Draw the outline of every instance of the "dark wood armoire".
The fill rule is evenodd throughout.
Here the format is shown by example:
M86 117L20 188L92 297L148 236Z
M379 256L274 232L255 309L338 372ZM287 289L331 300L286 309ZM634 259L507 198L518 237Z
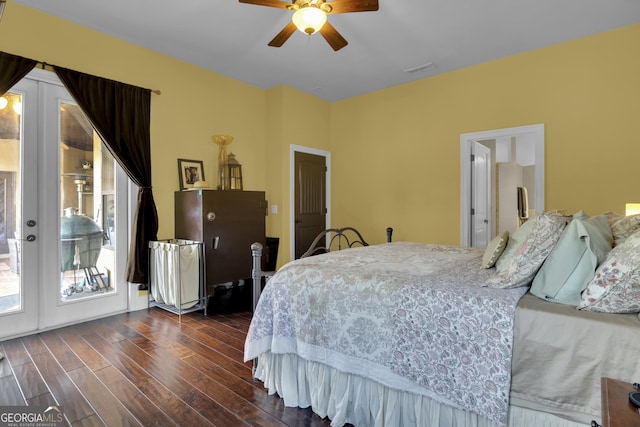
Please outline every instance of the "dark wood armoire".
M267 202L263 191L237 191L197 190L175 192L175 238L203 241L205 246L207 295L212 295L215 285L251 278L252 261L250 244L260 242L264 247L266 238L265 221L267 210Z

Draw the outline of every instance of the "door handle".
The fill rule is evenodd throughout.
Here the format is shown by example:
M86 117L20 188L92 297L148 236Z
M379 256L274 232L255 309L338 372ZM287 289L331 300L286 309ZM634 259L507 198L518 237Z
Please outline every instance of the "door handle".
M30 242L32 242L36 240L36 236L32 234L30 234L26 236L26 240Z
M29 227L34 227L36 225L36 221L31 219L26 222L26 225Z

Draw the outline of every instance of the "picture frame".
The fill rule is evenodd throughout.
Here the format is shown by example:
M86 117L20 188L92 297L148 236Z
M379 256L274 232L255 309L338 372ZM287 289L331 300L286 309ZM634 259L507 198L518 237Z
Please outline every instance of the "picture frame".
M203 161L199 160L178 159L178 167L180 190L182 191L194 188L194 183L198 181L205 181L203 163Z

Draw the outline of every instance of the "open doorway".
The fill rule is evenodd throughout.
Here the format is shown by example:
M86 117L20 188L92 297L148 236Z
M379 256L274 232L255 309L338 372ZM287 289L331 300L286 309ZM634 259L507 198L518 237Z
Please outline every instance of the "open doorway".
M533 125L462 134L460 138L461 150L461 216L461 246L481 246L487 242L474 241L474 224L486 220L490 239L499 231L513 231L518 225L518 187L529 187L529 205L532 211L539 212L544 211L544 124ZM486 197L489 199L483 202L490 206L483 219L476 216L478 200L474 200L474 148L478 144L490 149L490 161L489 174L493 177Z

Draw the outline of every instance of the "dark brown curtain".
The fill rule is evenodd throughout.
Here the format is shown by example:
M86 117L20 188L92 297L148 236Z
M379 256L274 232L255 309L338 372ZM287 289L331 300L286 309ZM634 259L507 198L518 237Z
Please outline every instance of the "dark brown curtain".
M17 83L37 65L37 61L10 54L4 52L0 52L0 96L3 95L12 87Z
M127 269L127 282L148 284L148 241L157 240L158 220L151 184L150 127L150 90L86 74L55 66L54 70L73 97L88 117L96 131L108 147L111 153L133 182L139 186L137 208L134 220Z

